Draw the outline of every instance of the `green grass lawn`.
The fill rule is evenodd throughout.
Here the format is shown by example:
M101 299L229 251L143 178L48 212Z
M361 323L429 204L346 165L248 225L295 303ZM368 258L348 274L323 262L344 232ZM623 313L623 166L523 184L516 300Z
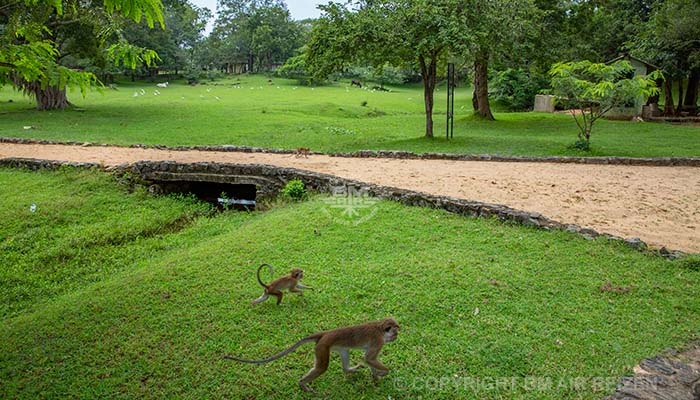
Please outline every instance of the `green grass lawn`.
M381 360L392 369L386 378L374 385L366 369L346 379L335 355L328 372L312 383L320 398L399 399L407 398L464 399L573 399L602 397L601 385L610 388L641 359L699 338L700 274L691 264L645 255L618 244L588 240L563 232L551 232L379 201L371 219L357 226L337 224L326 214L324 197L253 213L230 212L191 218L209 209L184 198L153 198L141 191L131 194L102 173L70 171L35 173L0 169L0 182L14 190L0 192L0 231L3 317L0 328L0 398L310 398L299 391L297 381L312 366L312 346L308 344L287 357L268 365L239 365L220 359L225 352L252 358L269 356L311 332L392 316L403 326L397 342L386 344ZM318 289L301 297L288 295L280 307L269 301L252 308L250 302L262 293L253 273L260 262L272 263L280 274L293 267L305 269L305 283ZM625 294L599 291L604 283L633 287ZM487 382L510 377L517 383L513 391ZM31 201L38 205L35 213L27 211Z
M264 76L241 76L239 85L232 79L194 87L176 83L165 89L156 87L154 83L120 83L117 90L105 90L103 95L92 91L84 100L77 92L69 97L82 111L36 112L31 101L7 87L0 90L0 136L116 144L213 145L227 144L290 149L308 147L315 151L329 152L374 149L474 154L525 155L566 155L655 157L666 156L700 156L700 128L696 126L677 126L669 124L601 121L596 124L592 138L592 152L583 152L566 148L576 141L576 126L571 116L534 113L496 113L496 122L474 120L471 116L471 89L457 88L454 140L445 140L445 91L443 85L436 94L434 139L425 138L425 121L422 89L419 84L392 88L392 92L371 91L349 86L348 81L314 88L297 85L295 81L273 78L271 86ZM37 128L24 130L25 125Z

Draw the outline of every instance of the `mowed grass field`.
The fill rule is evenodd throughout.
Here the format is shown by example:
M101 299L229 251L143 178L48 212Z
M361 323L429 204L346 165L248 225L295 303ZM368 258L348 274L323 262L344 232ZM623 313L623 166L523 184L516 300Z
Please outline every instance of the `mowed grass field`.
M155 83L119 82L116 90L107 89L101 94L93 91L85 98L74 92L68 97L81 111L36 112L32 101L6 86L0 90L0 137L14 137L115 144L208 145L237 145L291 149L305 147L324 152L349 152L364 149L471 154L524 155L628 156L637 157L700 156L700 127L653 123L638 123L602 120L596 124L592 137L592 152L582 152L568 148L576 139L577 128L571 116L536 113L496 113L497 121L482 121L472 117L471 88L459 87L456 92L454 140L445 140L445 86L439 86L435 96L435 139L426 139L422 85L390 87L391 93L350 87L349 80L318 87L301 86L291 80L245 75L198 86L188 86L181 82L172 83L168 88L158 88Z
M185 197L154 197L139 190L131 193L118 180L102 173L64 169L58 172L32 172L0 168L0 183L13 191L0 190L0 291L3 303L0 336L0 398L209 398L466 399L599 399L641 359L699 338L700 272L691 261L668 261L604 241L588 241L566 232L550 232L488 220L463 217L436 210L406 207L390 202L377 202L371 218L356 226L340 224L330 217L324 196L301 203L282 204L266 212L212 214L209 207ZM395 317L403 327L397 341L386 345L380 358L392 370L386 378L373 384L366 369L346 378L335 355L328 372L312 383L317 395L302 394L296 382L313 364L313 346L308 344L284 358L267 365L240 365L220 359L225 352L254 359L269 356L312 332L387 317ZM274 265L279 276L295 266L306 270L304 283L317 289L301 297L289 295L280 307L269 301L252 308L250 302L262 293L253 273L262 261ZM607 284L631 288L626 294L599 290ZM352 362L361 360L360 352L353 352Z

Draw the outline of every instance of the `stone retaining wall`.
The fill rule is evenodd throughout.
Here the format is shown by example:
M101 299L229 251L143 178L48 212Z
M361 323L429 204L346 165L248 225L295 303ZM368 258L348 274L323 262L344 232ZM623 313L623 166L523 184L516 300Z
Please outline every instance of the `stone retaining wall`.
M310 152L309 154L320 155L324 154L333 157L412 159L435 160L510 162L536 162L582 164L603 165L673 166L681 166L700 167L700 157L672 157L650 158L614 157L571 157L549 156L544 157L532 156L467 155L440 153L434 153L430 152L421 154L405 151L375 150L362 150L349 153L340 152L332 153ZM170 147L162 145L150 145L136 144L122 147L137 148L147 148L176 151L208 151L283 154L295 154L296 150L280 149L271 149L254 147L226 145L212 146L182 146ZM15 138L0 138L0 143L58 145L70 145L87 147L94 146L110 147L114 145L70 141L66 142Z
M502 221L511 222L547 230L557 229L578 234L587 239L592 240L600 237L613 241L620 242L641 251L648 251L647 245L640 238L631 238L627 239L571 224L564 224L546 217L541 214L517 210L503 205L479 202L391 187L365 183L331 175L295 169L259 164L223 164L206 162L186 164L169 161L157 162L144 161L131 164L126 164L106 169L117 174L129 173L133 176L137 176L146 184L164 180L184 180L188 177L199 181L212 181L212 176L225 177L246 177L257 184L259 192L264 196L270 196L277 193L291 179L301 179L310 190L322 193L334 193L334 188L342 187L351 188L380 199L395 201L405 205L442 209L452 213L477 217L495 217ZM56 169L63 165L69 165L82 168L100 168L100 165L92 163L68 163L53 161L26 159L1 159L0 165L35 170L43 168ZM663 248L653 252L667 258L676 258L682 256L682 252ZM213 181L235 183L239 181L222 179Z

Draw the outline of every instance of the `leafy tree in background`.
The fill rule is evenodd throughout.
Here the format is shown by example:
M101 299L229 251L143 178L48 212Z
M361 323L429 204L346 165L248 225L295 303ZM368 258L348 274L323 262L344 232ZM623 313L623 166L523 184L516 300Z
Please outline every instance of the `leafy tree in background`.
M202 44L204 30L208 21L212 15L210 9L197 7L186 0L163 0L164 14L165 29L151 29L145 21L138 24L130 24L124 30L124 36L130 43L153 50L157 53L160 59L157 64L159 68L172 71L176 74L180 71L193 68L195 53L195 49Z
M659 93L654 80L660 77L660 72L652 73L646 77L636 76L628 78L635 71L628 61L618 61L612 64L594 63L587 61L578 62L558 63L554 64L550 72L552 79L552 91L558 102L563 103L566 108L572 110L572 115L579 129L578 140L574 147L584 150L590 149L590 137L594 123L614 107L621 106L641 96L645 97Z
M634 41L634 53L651 61L663 69L667 78L665 82L665 108L664 113L668 115L677 114L685 110L693 112L697 111L698 89L700 81L700 22L700 3L696 0L667 0L658 5L655 15L646 26L646 34ZM677 82L678 104L674 108L673 91L672 83Z
M214 29L208 41L209 49L209 64L237 64L243 62L247 63L247 68L249 72L272 69L274 65L282 64L290 57L294 55L294 51L303 45L302 25L293 21L283 0L219 0L217 18Z
M514 52L516 44L532 42L533 29L539 17L533 2L529 0L483 0L475 1L467 7L467 24L462 28L470 31L472 40L466 43L467 47L467 53L474 61L474 91L472 99L475 113L486 119L495 120L490 108L488 82L489 66L492 61L510 57Z
M126 20L139 21L145 18L150 28L159 23L163 27L162 3L158 0L106 0L98 5L76 0L22 0L3 4L0 8L0 85L9 84L35 98L38 110L61 109L71 106L66 95L66 87L79 87L84 96L90 87L101 85L94 73L74 69L65 64L72 58L90 56L133 67L142 62L150 63L158 56L153 52L130 44L119 35Z
M426 121L425 136L433 137L433 115L434 98L439 62L444 61L450 51L464 53L463 45L471 40L471 34L467 28L466 11L467 3L457 0L432 1L428 0L385 0L371 1L354 1L344 5L333 3L321 7L324 13L314 26L307 48L306 59L307 68L318 79L324 79L332 73L341 71L348 65L359 65L367 63L380 70L385 64L414 67L420 70L423 84Z

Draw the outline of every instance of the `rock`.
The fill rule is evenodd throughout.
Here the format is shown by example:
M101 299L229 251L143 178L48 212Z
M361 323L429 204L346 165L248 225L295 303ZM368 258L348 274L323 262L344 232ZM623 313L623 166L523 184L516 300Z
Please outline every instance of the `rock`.
M648 249L646 243L639 238L627 238L629 239L625 239L625 243L629 246L635 249L640 250L644 250Z

